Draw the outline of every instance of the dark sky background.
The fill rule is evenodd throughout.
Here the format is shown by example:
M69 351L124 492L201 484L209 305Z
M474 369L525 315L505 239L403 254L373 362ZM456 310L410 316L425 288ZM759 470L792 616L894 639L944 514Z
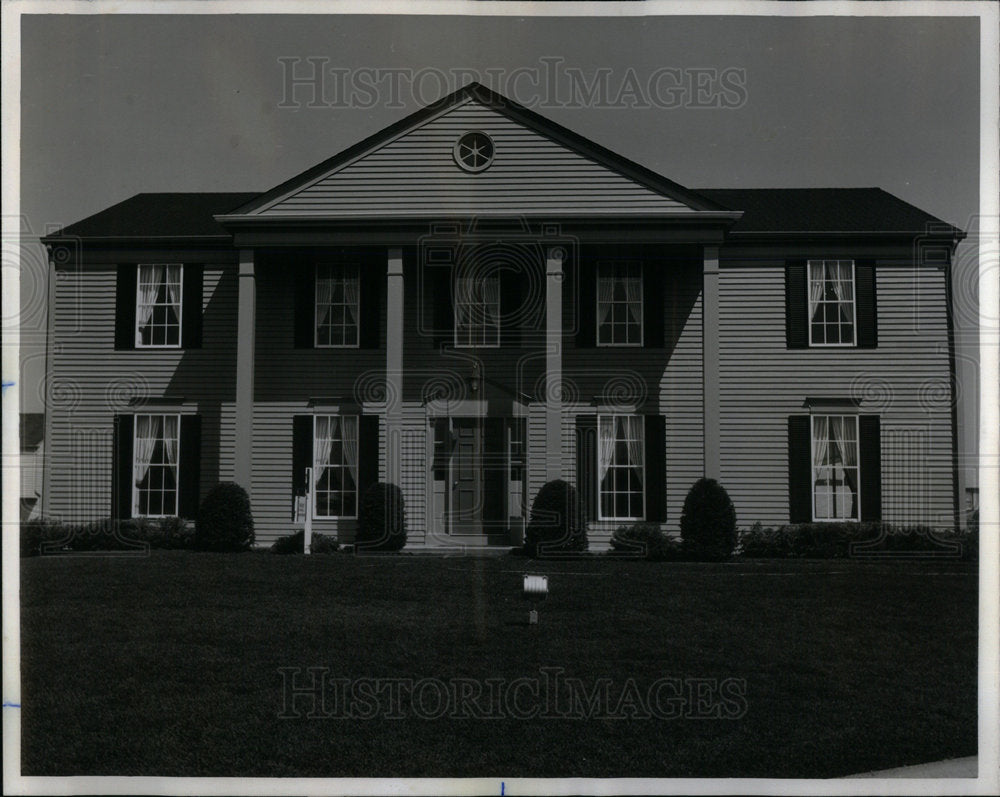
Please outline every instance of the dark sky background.
M356 76L359 69L466 69L500 92L511 87L487 71L539 68L550 58L589 77L606 68L613 95L632 69L642 85L660 68L745 70L745 101L735 108L678 108L548 107L523 79L515 96L538 112L682 184L699 187L878 186L961 228L974 227L979 187L979 21L976 17L934 19L739 17L565 18L240 15L154 16L24 16L22 26L21 212L30 235L76 221L141 191L263 191L345 148L458 86L454 81L441 93L432 75L424 79L422 98L403 80L402 107L392 108L383 92L372 107L281 108L286 74L280 59L320 57ZM27 257L22 274L22 411L41 411L44 331L44 253ZM956 270L962 392L966 414L974 411L976 348L964 342L974 317L977 260L971 245L960 248ZM973 445L975 421L972 415L964 439Z

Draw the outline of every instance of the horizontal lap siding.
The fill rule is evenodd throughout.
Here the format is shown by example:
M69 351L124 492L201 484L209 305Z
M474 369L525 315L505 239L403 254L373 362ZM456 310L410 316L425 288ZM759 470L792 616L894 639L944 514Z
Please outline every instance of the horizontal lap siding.
M860 398L862 412L881 415L883 519L896 523L928 522L948 525L952 522L953 488L950 388L945 283L942 271L880 264L876 269L878 306L878 348L870 350L853 348L788 350L785 344L784 267L724 268L720 280L721 373L720 378L722 465L721 479L734 501L741 527L758 521L770 525L788 523L788 473L787 416L809 413L803 405L805 397Z
M221 477L221 462L231 463L233 439L224 417L231 413L235 394L236 278L233 266L204 266L202 347L198 349L115 351L116 264L58 270L54 302L51 372L47 409L51 416L50 438L47 442L49 475L48 514L67 521L86 521L109 517L111 510L112 459L112 427L114 414L137 412L128 402L132 397L183 399L185 409L196 410L202 417L202 443L201 490L202 496ZM179 262L177 254L164 253L159 262Z
M435 213L446 215L477 213L591 212L595 213L662 212L686 208L680 203L661 195L513 121L494 110L471 101L453 109L276 204L261 215L274 216L334 213L341 215L384 213L396 215ZM469 130L481 130L494 138L496 155L493 164L483 172L470 174L457 167L452 154L456 139Z

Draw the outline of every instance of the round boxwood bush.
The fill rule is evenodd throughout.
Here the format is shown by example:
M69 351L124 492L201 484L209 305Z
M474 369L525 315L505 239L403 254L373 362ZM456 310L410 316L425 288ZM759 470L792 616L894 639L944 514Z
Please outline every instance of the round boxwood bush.
M210 490L201 503L195 531L195 547L202 550L224 552L247 551L255 541L254 525L249 497L244 488L234 483L225 482L218 484Z
M683 543L686 553L693 558L714 561L727 559L732 555L736 542L736 516L733 504L726 490L714 479L701 478L692 486L684 502L680 524Z
M525 532L525 553L534 558L587 551L588 545L585 513L582 503L574 486L562 480L553 480L544 484L536 496L532 506L530 520Z
M395 484L379 482L370 486L363 496L360 509L355 547L357 551L398 551L404 547L407 539L405 521L404 501L400 488Z

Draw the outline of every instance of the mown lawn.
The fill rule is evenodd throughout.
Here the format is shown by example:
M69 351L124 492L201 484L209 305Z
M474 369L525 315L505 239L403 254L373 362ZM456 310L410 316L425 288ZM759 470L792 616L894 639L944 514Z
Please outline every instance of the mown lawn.
M510 556L490 558L225 555L154 551L148 558L50 557L22 560L22 768L25 775L354 776L829 777L976 753L977 579L975 564L935 561L765 561L720 565L612 560L601 557L541 564ZM522 572L548 573L551 595L540 608L541 624L529 627L520 591ZM309 695L288 706L284 679L297 670L301 687L311 666L334 680L313 711ZM558 677L577 678L595 704L574 703L566 684L543 692Z

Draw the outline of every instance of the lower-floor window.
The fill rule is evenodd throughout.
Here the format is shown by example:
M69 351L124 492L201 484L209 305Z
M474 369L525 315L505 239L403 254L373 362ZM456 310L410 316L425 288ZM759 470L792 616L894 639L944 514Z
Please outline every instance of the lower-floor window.
M812 459L812 499L814 520L859 520L859 487L860 483L858 415L815 415L811 417Z
M615 414L598 416L598 473L600 520L638 520L644 518L644 474L645 462L643 417L638 415L624 415Z
M313 468L315 488L315 499L314 513L316 517L331 518L357 518L359 449L358 442L358 417L354 415L317 415L314 419L313 450ZM371 457L377 452L365 452Z
M159 517L178 515L179 442L179 416L175 414L139 414L134 417L133 472L133 516Z

